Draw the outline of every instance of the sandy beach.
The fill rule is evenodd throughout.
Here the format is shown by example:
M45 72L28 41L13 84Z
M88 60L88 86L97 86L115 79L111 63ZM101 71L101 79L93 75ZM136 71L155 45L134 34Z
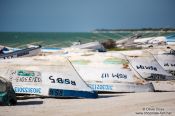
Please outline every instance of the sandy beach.
M66 99L44 98L46 99L35 98L22 100L18 100L18 104L15 106L1 106L0 109L0 116L118 116L152 116L175 116L175 92L148 92L146 93L126 93L104 94L99 94L99 98L95 99Z

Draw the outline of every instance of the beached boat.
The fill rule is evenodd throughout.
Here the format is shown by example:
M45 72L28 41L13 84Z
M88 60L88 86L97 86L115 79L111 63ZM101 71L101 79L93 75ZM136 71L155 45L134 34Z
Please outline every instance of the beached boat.
M149 49L150 50L147 50L157 61L162 67L164 70L170 73L175 76L175 56L174 52L175 53L173 49L168 50L162 49L153 50Z
M106 50L102 44L100 42L96 41L95 42L91 42L83 44L82 45L79 41L77 44L77 42L71 46L71 48L75 48L84 49L90 49L101 52L105 52Z
M97 97L97 93L92 90L83 80L77 73L68 60L59 56L60 57L52 56L34 56L36 57L31 57L12 59L4 60L0 60L1 65L0 66L0 76L1 76L11 81L13 85L14 89L16 93L25 94L34 94L43 96L56 97L68 97L89 98L95 98Z
M72 53L69 57L69 59L77 71L80 75L89 85L92 89L96 91L107 92L145 92L154 91L153 85L151 83L147 82L142 78L140 78L137 76L132 72L126 59L120 54L113 56L111 54L107 53L98 53L90 52L88 53L83 54L79 55L75 54L73 55Z
M174 45L175 43L175 35L170 35L168 36L160 36L154 37L140 38L134 40L134 43L147 44L163 44Z
M153 83L154 87L156 91L175 91L175 83L174 81L175 77L170 73L165 70L160 64L164 62L160 61L158 62L155 57L146 50L138 50L136 51L122 51L122 53L126 55L128 60L133 68L135 72L135 74L137 74L139 75L146 80ZM167 61L170 62L172 61Z
M0 54L5 53L13 52L19 50L20 50L22 49L9 47L8 46L4 46L0 45Z
M51 53L60 52L58 51L62 50L62 48L50 47L42 47L41 50L42 53ZM27 48L39 47L36 45L30 44L26 45L29 47Z
M10 81L4 78L0 77L0 106L3 105L8 105L8 106L12 105L16 105L17 101L15 93L12 86L11 82L8 82Z
M1 53L0 55L0 59L8 59L21 57L25 57L34 56L40 53L41 49L41 46L36 46L38 47L32 47L23 49L10 52L6 53Z
M166 36L166 41L168 45L175 45L175 35L168 35L170 36Z
M63 49L61 48L49 48L43 47L45 48L41 48L41 52L46 53L55 53L60 51L61 50Z
M166 37L164 36L160 36L158 37L154 37L142 38L136 39L135 38L134 43L149 44L157 44L163 42L167 43L166 42Z

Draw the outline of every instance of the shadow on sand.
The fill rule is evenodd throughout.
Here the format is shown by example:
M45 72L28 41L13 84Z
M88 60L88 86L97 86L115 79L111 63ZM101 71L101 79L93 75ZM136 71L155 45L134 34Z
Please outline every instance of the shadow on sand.
M126 95L122 94L100 94L99 93L98 98L104 98L117 97L121 97Z
M17 106L20 105L38 105L43 104L43 101L19 101L21 102L17 102Z

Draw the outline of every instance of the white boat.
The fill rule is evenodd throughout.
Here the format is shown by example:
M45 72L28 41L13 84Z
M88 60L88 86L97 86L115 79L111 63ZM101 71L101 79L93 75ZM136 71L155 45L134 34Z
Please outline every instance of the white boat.
M63 49L61 48L51 48L43 47L45 48L41 48L41 52L46 53L55 53L60 51L61 50Z
M175 45L175 35L171 35L167 36L163 36L151 37L143 38L135 39L134 42L135 43L139 44L137 43L144 44L162 44Z
M142 38L136 39L135 38L134 43L149 44L157 44L163 42L164 43L165 42L166 44L166 37L164 36L160 36L158 37L154 37Z
M83 44L79 43L81 42L73 44L71 47L72 48L86 49L91 49L97 51L102 52L106 51L104 47L100 42L96 41L95 42L91 42Z
M175 83L174 81L175 77L170 73L169 73L159 64L163 63L162 61L158 62L152 54L151 54L146 50L139 50L135 51L123 51L123 54L127 55L127 59L128 59L135 72L136 73L146 80L152 82L156 91L175 91ZM170 62L172 61L167 61ZM172 84L173 82L174 84Z
M30 57L14 59L2 60L0 60L1 65L0 66L0 76L10 80L12 82L14 89L16 93L27 94L34 94L43 96L56 97L68 97L89 98L95 98L97 97L97 93L92 90L81 78L74 69L68 60L59 56L60 57L46 56L38 56L34 57Z
M140 78L133 73L130 68L126 59L120 54L113 56L107 53L97 53L89 52L89 55L88 53L79 55L72 55L72 53L69 57L69 59L77 71L80 75L89 85L92 89L96 91L109 92L145 92L154 91L153 85L150 83L145 81L144 79Z
M13 52L19 50L22 50L18 48L14 48L6 46L1 46L0 44L0 47L1 53L5 53L3 54Z
M162 67L164 70L170 73L175 76L175 55L170 52L164 51L163 51L160 49L159 51L149 50L149 51L157 61Z
M62 48L58 48L48 47L42 47L41 50L42 53L54 53L59 51L63 49ZM30 44L26 45L29 47L27 48L39 47L36 45Z

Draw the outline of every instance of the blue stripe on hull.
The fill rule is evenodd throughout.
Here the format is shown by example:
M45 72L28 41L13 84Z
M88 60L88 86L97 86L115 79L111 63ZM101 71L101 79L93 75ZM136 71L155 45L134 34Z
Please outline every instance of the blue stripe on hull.
M98 94L97 93L93 91L91 92L87 91L83 91L69 90L58 89L54 89L50 88L49 91L49 95L53 97L70 97L85 98L97 98L98 96Z

